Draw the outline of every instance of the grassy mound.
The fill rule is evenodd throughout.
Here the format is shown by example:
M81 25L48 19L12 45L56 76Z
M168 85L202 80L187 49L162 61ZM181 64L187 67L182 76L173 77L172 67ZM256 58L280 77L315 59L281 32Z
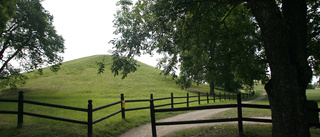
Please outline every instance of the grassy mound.
M27 100L71 106L85 108L89 99L93 100L93 108L115 102L120 100L120 94L123 93L126 99L148 99L150 94L154 94L154 98L170 97L170 93L174 93L174 96L186 96L187 91L181 89L170 76L159 75L161 71L155 68L139 62L140 67L135 73L129 74L127 78L123 79L119 76L115 78L109 69L111 66L111 56L105 55L97 55L83 58L63 63L59 72L51 72L48 67L43 70L43 76L33 72L27 73L28 79L27 84L15 90L9 89L0 90L0 99L17 99L18 91L24 91L24 98ZM82 125L58 121L26 116L24 116L24 126L21 128L16 128L17 119L17 115L11 115L1 114L0 121L0 134L4 136L85 136L87 132L86 125ZM129 129L142 124L150 122L149 109L144 110L126 112L126 120L121 119L121 115L118 115L96 124L92 127L94 136L116 136ZM87 120L86 113L60 109L25 104L24 108L26 112L30 112L47 115L83 121ZM119 110L121 106L117 105L104 110L98 111L94 113L94 119L100 118ZM6 103L0 102L0 110L6 110L17 111L17 103ZM109 63L106 67L106 72L101 75L97 74L98 70L97 62L104 60ZM205 85L193 86L190 90L194 91L205 92L209 92L209 86ZM142 103L127 103L125 107L149 106L147 101ZM173 114L163 114L159 118L169 116Z

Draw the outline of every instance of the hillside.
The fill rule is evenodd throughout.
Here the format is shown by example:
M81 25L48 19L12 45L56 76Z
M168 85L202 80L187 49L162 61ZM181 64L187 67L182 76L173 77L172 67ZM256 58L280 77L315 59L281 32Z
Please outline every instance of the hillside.
M171 92L178 93L185 93L185 91L181 91L180 87L176 85L174 80L169 76L159 75L161 71L151 66L138 62L140 66L136 72L129 74L127 78L121 80L121 76L114 77L114 75L109 68L111 67L111 56L107 55L95 55L97 56L92 56L74 60L63 63L60 70L56 73L49 70L49 68L45 68L42 75L32 72L26 74L29 78L24 86L20 87L14 92L9 89L4 90L0 93L0 97L13 95L16 96L18 91L25 91L27 96L33 97L37 96L42 97L48 97L51 95L57 97L66 97L70 96L75 97L80 97L85 100L104 97L111 98L118 98L122 92L128 97L149 97L151 93L160 96L169 96ZM106 70L102 75L97 74L98 70L97 62L98 62L104 59L107 63ZM207 92L209 90L209 86L201 86L194 90Z
M175 97L186 96L187 92L192 91L191 97L194 91L208 92L210 87L206 85L194 86L186 91L181 89L170 76L159 75L161 71L153 67L139 62L140 66L136 72L129 74L127 78L121 80L121 76L114 77L114 75L109 69L111 66L111 56L107 55L97 55L66 62L61 66L61 70L57 72L51 72L48 67L43 70L43 75L40 75L35 72L31 72L26 74L29 78L25 85L15 90L8 89L0 90L0 98L9 99L17 99L18 95L18 91L24 91L24 98L27 100L71 106L85 108L88 106L88 99L93 100L93 108L119 101L120 99L120 94L124 92L125 100L140 99L148 99L150 94L154 94L154 98L170 97L170 93L174 93ZM60 136L64 137L71 136L86 136L86 125L82 125L58 121L26 116L23 128L17 129L16 126L17 115L1 115L0 134L4 136L30 136L34 137L49 136ZM142 110L126 112L126 120L121 119L121 115L119 114L94 125L94 136L117 136L126 131L134 127L150 122L150 109L144 109ZM72 110L58 109L27 104L23 107L26 112L30 112L52 116L77 120L87 120L86 113L71 111ZM97 119L120 110L119 104L106 109L94 112L94 119ZM6 110L17 111L17 103L0 103L0 110ZM126 108L148 107L150 102L131 102L126 104ZM97 74L98 70L97 63L104 59L108 63L106 70L102 75ZM177 114L178 113L165 113L157 115L159 119ZM168 104L168 99L156 102L160 104ZM174 102L185 102L186 98L179 98ZM228 103L236 101L216 101L216 103ZM180 104L174 107L185 107L185 104ZM190 106L199 104L196 101Z

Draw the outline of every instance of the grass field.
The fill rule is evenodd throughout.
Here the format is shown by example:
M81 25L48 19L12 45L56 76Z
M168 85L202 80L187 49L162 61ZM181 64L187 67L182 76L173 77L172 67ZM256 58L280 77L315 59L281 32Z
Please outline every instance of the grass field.
M187 90L181 90L180 88L170 76L166 76L160 75L160 70L154 68L145 64L139 63L140 67L135 73L129 74L125 80L120 77L114 77L112 73L108 70L110 63L106 67L106 72L100 75L97 74L98 70L96 63L103 59L107 62L111 62L111 56L100 55L98 56L93 56L66 62L62 66L60 71L56 73L48 71L50 69L44 69L44 75L39 75L34 72L26 74L29 78L26 85L15 90L9 89L0 90L0 99L17 99L19 91L24 91L25 100L30 100L76 107L86 108L88 99L92 99L94 108L120 100L120 94L123 93L126 100L139 99L148 99L150 94L154 94L154 98L170 97L171 92L176 96L185 96L189 92L191 96L198 92L206 93L210 90L208 85L193 86ZM78 137L87 135L87 125L82 125L28 116L24 116L24 124L22 128L17 128L17 115L0 114L0 135L6 137L6 136L15 137L41 137L45 136L66 137ZM150 122L150 114L149 109L126 112L126 120L122 119L120 114L114 116L97 124L93 125L93 135L106 137L117 136L126 131L134 127ZM88 120L85 112L77 112L63 109L51 108L25 104L24 108L26 112L30 112L84 121ZM235 128L231 125L221 125L223 126L209 127L202 130L210 131L216 129L223 134L209 133L207 135L223 136L230 135L224 133L229 128ZM107 109L95 112L93 116L96 119L120 110L120 106L116 105ZM246 110L244 116L265 116L270 115L270 112L251 110ZM0 110L6 110L17 111L17 103L6 103L0 102ZM320 100L319 90L308 90L308 99L315 100ZM126 108L130 108L140 106L149 106L147 101L142 103L126 103ZM178 113L161 113L156 115L157 119L168 117ZM255 126L251 128L249 124L247 128L245 125L245 131L249 131L247 129L252 129L253 134L263 132ZM256 93L255 97L264 92L263 86L259 85L255 89ZM222 113L215 117L233 117L232 111L224 113ZM220 104L235 103L236 101L218 101L214 104ZM270 132L271 127L258 126L263 130ZM268 99L255 102L261 104L268 104ZM225 92L221 90L215 90L217 94ZM185 136L192 135L191 129ZM185 98L175 101L184 102ZM196 102L189 105L192 106L198 105ZM195 129L195 132L199 132L203 129ZM158 104L170 103L162 101ZM184 104L179 107L187 106Z
M238 133L238 125L236 124L221 124L221 125L205 127L180 131L171 135L165 136L168 137L191 137L189 136L196 137L209 137L213 136L218 137L235 137L239 136ZM271 124L244 124L244 133L245 137L268 137L272 136L272 128ZM267 109L266 109L243 108L243 117L270 117L271 115L271 111ZM215 119L216 118L233 118L237 117L237 110L235 109L230 109L232 110L225 111L212 116L211 118ZM306 95L307 93L307 99L310 100L320 100L320 89L318 88L314 90L307 90ZM320 129L314 128L310 128L311 136L314 137L318 137L320 134ZM256 104L269 105L268 97L264 99L252 102L251 104ZM257 89L261 89L261 93L265 92L266 91L262 91L262 84L255 88ZM318 107L320 106L320 102L318 102ZM319 115L320 117L320 112Z
M120 95L122 92L127 100L138 99L148 99L150 94L154 94L154 98L170 97L170 93L174 93L174 96L185 96L188 91L191 95L195 95L194 91L205 93L209 91L209 86L206 85L194 86L187 90L181 90L180 88L170 76L166 76L160 75L160 70L154 68L145 64L139 63L140 67L135 73L129 74L125 80L120 77L114 77L112 73L108 70L110 68L110 64L106 66L106 72L100 75L97 74L98 70L96 63L103 59L107 62L111 62L111 56L100 55L98 56L93 56L66 62L62 65L61 70L55 73L51 71L47 68L43 70L43 75L39 75L34 72L26 74L29 78L26 85L15 90L9 89L0 90L0 99L17 99L19 91L24 91L24 96L26 100L31 100L35 101L77 107L86 108L88 100L93 99L93 108L118 101L120 100ZM59 137L82 136L87 136L87 129L86 125L75 124L71 123L28 116L24 116L24 124L22 128L17 128L17 115L0 114L0 136L32 137L55 136ZM136 111L126 112L126 120L121 119L121 113L115 116L99 123L93 125L93 136L116 136L134 127L150 122L150 111L147 109ZM79 112L75 113L75 111L53 108L25 104L24 109L26 112L30 112L84 121L88 120L85 112ZM120 110L120 106L116 105L107 109L96 112L93 114L94 119L100 118L107 115ZM0 110L6 110L17 111L17 103L6 103L0 102ZM126 103L126 108L130 108L140 106L149 106L148 102L142 103ZM164 118L178 113L163 113L157 116L157 119ZM233 103L236 101L216 101L216 104L227 103ZM220 90L214 91L219 94L224 92ZM192 103L191 106L198 104ZM185 98L179 101L185 101Z

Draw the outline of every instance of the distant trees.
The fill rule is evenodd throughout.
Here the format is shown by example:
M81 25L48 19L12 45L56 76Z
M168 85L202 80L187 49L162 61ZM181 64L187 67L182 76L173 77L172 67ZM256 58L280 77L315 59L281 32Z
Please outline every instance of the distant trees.
M307 34L307 46L309 59L308 59L310 64L314 71L314 75L320 76L320 60L319 62L320 56L320 12L320 1L316 0L309 0L307 4L307 19L308 23Z
M13 14L12 10L12 6L7 6L10 11L7 15L7 20L1 18L1 23L5 22L5 26L0 30L0 79L0 88L8 86L14 87L18 84L23 84L27 77L21 74L22 71L29 71L37 69L40 69L40 74L43 66L51 65L51 70L56 71L59 69L59 66L63 59L59 54L64 52L64 40L61 36L57 34L52 24L53 16L48 13L42 6L39 0L16 0L16 3L13 4L15 8L15 13ZM2 14L7 12L1 12ZM4 2L2 0L1 4Z
M117 75L120 70L124 77L132 71L136 70L136 63L131 61L134 56L138 56L144 53L152 54L154 50L159 53L166 53L166 56L159 62L158 66L163 69L165 75L171 74L176 77L176 66L180 62L180 76L177 82L183 88L189 88L191 81L202 83L206 82L210 84L210 92L214 94L214 84L225 87L226 90L231 91L238 90L244 85L253 86L253 79L262 79L265 75L266 63L257 63L261 58L261 54L257 54L261 49L261 44L257 27L253 17L249 13L245 5L241 4L220 3L218 4L207 1L196 4L192 2L181 1L176 3L185 9L181 11L173 9L175 5L162 3L160 7L155 6L153 2L148 0L141 0L131 9L131 1L120 1L121 9L117 14L114 23L117 29L114 33L120 36L111 41L115 46L112 71ZM122 64L118 62L127 62Z

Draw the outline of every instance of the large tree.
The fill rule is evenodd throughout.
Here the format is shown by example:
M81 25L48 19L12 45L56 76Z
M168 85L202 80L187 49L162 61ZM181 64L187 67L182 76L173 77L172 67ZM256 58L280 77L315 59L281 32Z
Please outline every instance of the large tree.
M185 38L188 44L182 43L183 47L182 52L180 55L181 69L180 78L188 77L199 83L204 82L210 83L211 88L213 84L224 87L226 91L236 91L246 85L249 87L253 87L253 80L259 80L263 78L265 74L265 63L262 63L259 52L262 46L257 28L247 7L243 4L228 4L224 5L220 4L219 10L213 10L201 13L206 13L210 12L211 16L195 15L189 19L198 24L193 24L194 28L194 31L188 34L184 34L178 33L181 35L192 35L187 38ZM198 9L204 8L209 9L216 6L204 2L198 5ZM201 5L207 5L202 8ZM190 29L193 27L189 27L185 29ZM189 30L183 30L186 32Z
M306 117L307 110L306 99L306 88L312 76L312 72L307 60L308 56L307 45L307 26L308 22L307 17L307 5L305 0L283 0L279 7L276 1L265 0L261 1L247 0L258 22L261 29L264 41L266 55L271 71L271 80L266 84L265 88L268 94L272 112L273 126L273 136L310 136L308 124Z
M62 36L58 35L52 24L53 16L48 13L42 6L40 0L18 0L15 4L15 14L6 23L6 25L0 33L0 76L0 87L5 87L9 85L14 88L18 84L24 83L26 78L20 71L31 71L37 69L41 72L41 68L44 66L50 65L53 71L56 71L59 67L60 63L62 62L62 58L60 54L64 52L64 41Z
M150 0L139 1L131 10L129 6L133 3L129 1L120 1L122 8L118 13L114 22L117 29L115 33L121 36L112 41L116 48L114 52L113 65L112 69L117 76L118 71L122 71L124 77L130 72L136 70L135 63L131 63L133 56L140 55L144 51L151 54L154 49L159 53L166 52L166 56L157 64L162 68L165 75L172 74L175 78L176 66L180 61L180 76L178 82L183 88L190 86L190 80L200 83L205 82L210 84L210 93L213 93L215 83L225 87L226 90L237 90L244 84L252 86L254 79L259 79L263 76L265 68L263 65L251 65L259 59L255 53L261 45L257 37L256 28L252 18L248 13L249 10L243 5L230 3L213 3L208 1L195 4L184 2L179 3L179 7L186 7L184 12L177 11L165 10L162 9L170 9L172 4L165 4L160 7L154 6ZM247 71L245 70L257 70L260 73L253 73L255 71ZM215 57L216 53L220 57Z
M140 54L140 48L148 51L152 50L171 49L176 52L172 37L179 34L175 34L176 28L171 25L174 21L191 17L189 16L192 11L197 11L190 8L205 2L214 3L218 6L214 7L218 9L220 4L234 4L243 3L247 4L259 25L263 39L266 58L271 70L271 78L266 85L265 88L268 94L271 107L273 123L273 136L281 137L286 136L301 136L305 137L310 136L308 123L306 117L307 110L306 99L306 88L312 76L312 71L309 65L308 59L311 55L313 68L317 69L319 53L316 49L319 49L319 28L319 1L315 0L282 0L214 0L210 1L188 0L156 0L152 1L145 1L141 4L150 5L154 10L145 12L156 12L156 14L147 19L142 19L143 14L138 11L132 18L125 20L129 26L121 28L118 33L133 36L125 41L114 41L115 45L119 46L123 45L126 41L141 41L141 37L152 35L154 33L149 33L143 32L144 28L134 27L135 19L142 20L141 26L146 27L151 27L147 25L150 22L159 22L156 24L149 24L153 27L156 26L154 30L160 32L155 36L143 43L139 42L132 45L127 51L134 50L130 53L136 53ZM132 54L126 54L129 56L124 57L120 57L121 54L115 54L119 58L126 60L125 64L128 66L135 66L126 59L132 57ZM210 16L210 14L198 12L192 13L197 14L202 14L202 16ZM152 45L154 44L161 45L161 47L145 46L149 44ZM128 71L135 67L124 67ZM172 33L160 33L165 32L171 29ZM310 24L316 24L311 27ZM128 1L120 1L125 3ZM124 71L125 75L128 72ZM123 47L121 50L124 51Z

